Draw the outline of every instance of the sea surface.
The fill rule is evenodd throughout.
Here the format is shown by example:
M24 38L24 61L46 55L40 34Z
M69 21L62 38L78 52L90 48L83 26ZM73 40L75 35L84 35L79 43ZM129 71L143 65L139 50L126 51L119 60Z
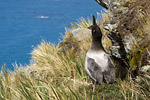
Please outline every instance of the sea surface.
M16 63L19 64L26 65L24 64L29 64L31 57L30 53L33 49L35 47L43 40L53 43L58 44L60 39L62 39L62 35L60 35L65 33L65 27L71 23L72 22L77 22L77 20L82 17L81 16L85 18L90 17L93 13L95 16L97 12L101 12L102 8L94 1L96 0L0 0L0 68L5 64L6 64L6 68L13 70L13 68L12 64Z

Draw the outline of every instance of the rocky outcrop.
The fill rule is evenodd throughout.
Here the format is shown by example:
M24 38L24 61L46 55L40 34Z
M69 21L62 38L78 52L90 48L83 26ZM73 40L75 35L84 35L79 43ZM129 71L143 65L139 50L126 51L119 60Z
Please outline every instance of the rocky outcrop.
M80 50L81 48L81 42L83 41L87 41L85 40L91 38L91 29L83 28L75 28L77 29L72 29L66 32L66 36L63 41L58 44L59 51L64 54L66 54L69 50L69 52L73 52L71 53L78 56L79 54L80 56L81 50Z
M105 28L108 32L108 36L112 42L112 46L110 47L110 51L113 58L117 65L118 75L116 76L120 76L123 80L125 78L128 73L128 70L133 68L134 67L138 67L135 69L140 69L138 68L149 64L150 55L149 57L148 55L148 51L150 51L150 34L148 30L146 32L145 26L150 23L150 18L149 20L150 14L150 1L148 0L134 0L134 2L130 1L126 0L128 1L122 0L123 1L113 0L96 0L100 5L108 10L107 13L109 13L110 17L111 20L107 22L104 23L104 30Z
M76 40L81 41L89 37L91 37L91 29L83 28L79 28L71 30L72 35L73 33L73 38L78 39Z

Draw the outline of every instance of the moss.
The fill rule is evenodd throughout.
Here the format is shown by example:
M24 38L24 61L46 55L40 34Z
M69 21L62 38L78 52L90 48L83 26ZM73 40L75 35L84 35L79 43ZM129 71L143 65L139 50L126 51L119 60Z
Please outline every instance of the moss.
M130 61L130 65L133 66L138 66L138 62L140 61L141 55L141 51L137 51L131 55L133 55L133 56Z

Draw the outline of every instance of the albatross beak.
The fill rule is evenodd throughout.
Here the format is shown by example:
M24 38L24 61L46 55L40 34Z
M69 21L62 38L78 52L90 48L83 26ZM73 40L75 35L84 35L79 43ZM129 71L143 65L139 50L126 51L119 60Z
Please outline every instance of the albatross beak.
M93 19L93 25L96 25L96 22L94 14L92 17Z

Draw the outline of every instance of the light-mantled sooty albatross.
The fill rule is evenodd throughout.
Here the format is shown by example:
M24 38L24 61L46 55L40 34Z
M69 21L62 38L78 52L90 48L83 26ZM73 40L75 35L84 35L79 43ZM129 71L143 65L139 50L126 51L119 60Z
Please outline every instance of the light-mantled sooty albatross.
M97 84L101 84L102 82L106 83L111 84L115 82L115 71L113 63L109 55L109 54L106 53L102 45L102 34L101 30L96 23L95 17L93 15L93 19L92 34L92 42L90 47L86 55L85 62L85 69L87 73L91 79L93 83L94 89L95 87L95 83Z

